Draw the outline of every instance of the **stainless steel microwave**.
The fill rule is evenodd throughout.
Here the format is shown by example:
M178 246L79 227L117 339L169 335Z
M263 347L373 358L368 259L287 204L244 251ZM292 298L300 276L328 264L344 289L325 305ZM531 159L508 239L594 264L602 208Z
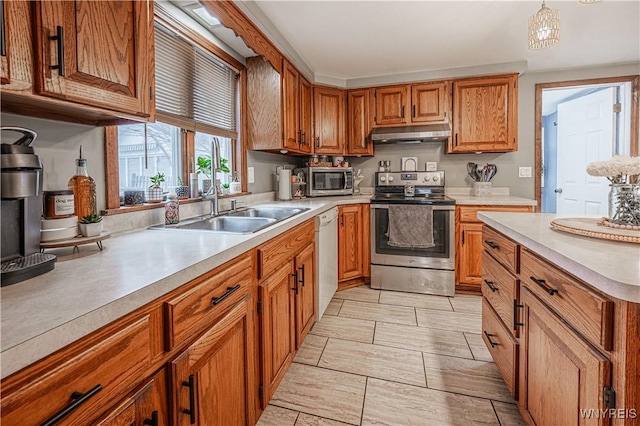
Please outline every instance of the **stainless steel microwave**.
M349 195L353 194L353 169L350 167L346 168L336 167L307 167L309 168L297 169L293 172L303 171L306 179L306 195L309 197L326 196L343 195Z

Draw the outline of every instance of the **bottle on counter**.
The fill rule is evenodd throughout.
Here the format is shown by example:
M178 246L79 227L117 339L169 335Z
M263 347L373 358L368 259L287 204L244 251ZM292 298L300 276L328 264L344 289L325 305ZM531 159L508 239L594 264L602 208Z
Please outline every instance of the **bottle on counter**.
M179 201L176 193L168 193L166 204L165 202L165 225L171 225L179 223Z
M80 154L78 159L76 159L76 174L68 181L68 189L73 191L74 207L74 214L81 220L85 216L97 214L96 187L94 179L88 174L87 165L87 160L82 157L82 147L80 147Z

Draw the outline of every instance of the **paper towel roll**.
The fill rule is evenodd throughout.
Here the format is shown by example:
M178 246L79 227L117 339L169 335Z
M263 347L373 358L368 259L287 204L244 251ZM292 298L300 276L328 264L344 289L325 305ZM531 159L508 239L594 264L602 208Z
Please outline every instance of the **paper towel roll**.
M283 169L285 168L279 170L279 181L278 196L279 200L291 200L291 169Z

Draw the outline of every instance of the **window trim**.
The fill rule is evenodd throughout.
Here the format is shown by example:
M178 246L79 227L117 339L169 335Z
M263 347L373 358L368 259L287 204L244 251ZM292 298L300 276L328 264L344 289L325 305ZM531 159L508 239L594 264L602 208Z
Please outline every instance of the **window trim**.
M154 6L154 20L174 31L185 39L239 71L238 84L238 100L237 105L239 118L236 132L231 132L211 126L193 122L164 113L156 112L154 119L182 128L182 150L183 182L189 182L189 173L193 173L195 168L194 161L189 159L194 157L195 147L195 130L235 139L234 148L233 169L237 171L241 184L242 192L233 196L248 194L247 171L247 153L244 135L246 134L246 69L243 64L198 33L178 20L157 2ZM118 137L118 126L106 126L105 131L104 145L105 155L105 189L106 207L103 214L144 210L163 207L163 203L148 205L120 207L119 190Z

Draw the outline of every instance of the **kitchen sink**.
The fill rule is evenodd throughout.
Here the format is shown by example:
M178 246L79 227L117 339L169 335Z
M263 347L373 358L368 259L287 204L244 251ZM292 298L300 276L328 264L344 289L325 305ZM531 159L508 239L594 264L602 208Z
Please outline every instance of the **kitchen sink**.
M148 229L159 230L163 230L204 231L222 233L245 234L254 233L300 213L309 209L305 208L265 207L252 207L218 216L213 217L208 215L186 220L174 225L160 225L152 226Z

